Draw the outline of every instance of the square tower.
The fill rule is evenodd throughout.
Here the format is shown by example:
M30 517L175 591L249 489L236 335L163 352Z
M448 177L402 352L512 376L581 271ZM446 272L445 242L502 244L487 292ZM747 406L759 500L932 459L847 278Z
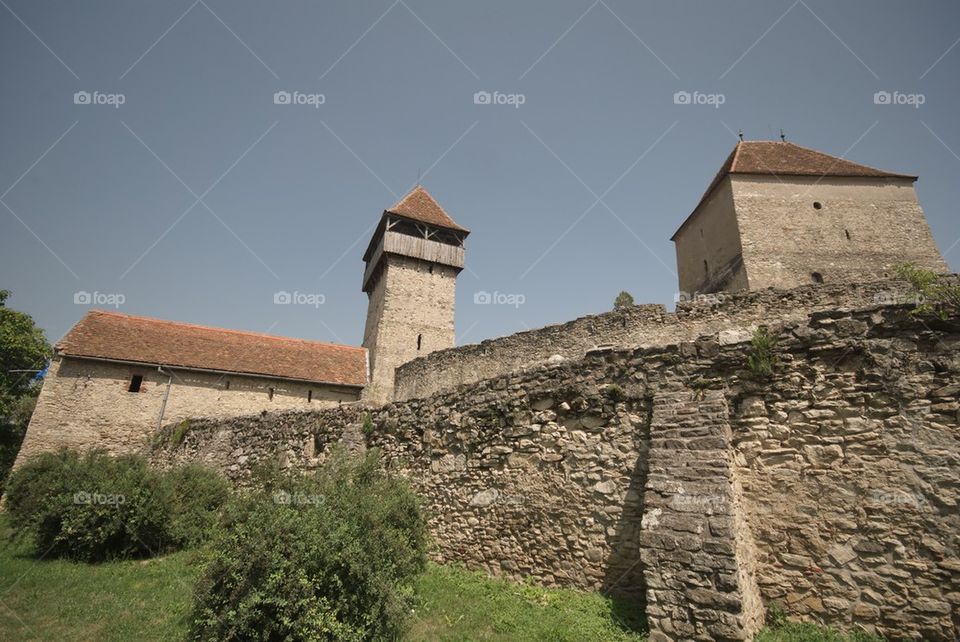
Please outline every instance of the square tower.
M728 157L697 206L672 237L676 249L680 291L687 294L760 289L771 287L787 289L810 283L867 281L888 278L896 265L909 262L942 274L949 270L934 241L914 188L916 176L886 172L783 141L741 141Z
M454 346L454 314L456 278L464 266L464 240L470 232L455 223L423 187L418 185L395 205L384 212L363 258L366 265L361 289L368 294L368 308L363 345L368 351L370 378L362 398L376 402L387 402L393 399L394 371L398 366L434 351Z

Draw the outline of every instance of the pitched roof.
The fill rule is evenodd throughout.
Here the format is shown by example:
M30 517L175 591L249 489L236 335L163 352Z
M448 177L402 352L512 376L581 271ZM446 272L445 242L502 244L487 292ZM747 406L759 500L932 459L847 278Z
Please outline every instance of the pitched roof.
M98 310L90 310L57 344L56 349L64 355L136 362L153 365L211 370L350 386L364 386L366 382L366 350L361 348L148 318Z
M451 218L428 192L422 186L418 185L389 209L385 211L402 217L436 226L464 232L470 232L466 229L455 223Z
M860 164L785 141L740 141L727 158L694 209L677 231L678 233L725 177L732 174L783 176L842 177L893 178L903 178L916 180L917 176L890 172Z

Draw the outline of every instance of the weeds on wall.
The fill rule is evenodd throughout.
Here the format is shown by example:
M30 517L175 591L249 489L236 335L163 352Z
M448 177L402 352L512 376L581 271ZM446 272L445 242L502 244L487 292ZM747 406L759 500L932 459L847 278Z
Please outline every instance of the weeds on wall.
M751 340L751 346L748 352L747 364L751 377L755 380L761 381L769 379L779 366L779 361L774 352L776 341L775 337L771 334L767 326L759 326L755 331Z
M375 429L375 425L373 421L370 413L365 413L365 414L362 426L362 431L364 436L368 438L372 436Z
M934 315L943 320L960 313L960 285L942 282L934 271L920 268L908 262L895 267L895 273L897 277L910 283L917 296L917 303L913 313L920 315Z

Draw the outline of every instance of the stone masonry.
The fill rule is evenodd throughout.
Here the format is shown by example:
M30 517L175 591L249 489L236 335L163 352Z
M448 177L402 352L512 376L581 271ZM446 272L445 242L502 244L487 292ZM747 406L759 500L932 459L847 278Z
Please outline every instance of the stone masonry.
M960 635L960 513L956 510L960 492L960 323L917 318L906 304L820 312L774 325L778 371L768 380L755 380L745 363L749 345L715 333L668 346L599 349L582 357L498 376L430 396L376 407L359 404L308 413L295 412L191 422L186 432L167 426L152 455L157 464L198 460L218 468L240 485L249 483L252 469L270 459L304 471L319 466L338 441L356 440L366 412L376 428L364 441L383 450L385 466L407 477L423 499L434 538L433 558L519 579L599 590L628 599L646 610L653 640L749 639L761 624L765 608L775 603L792 618L846 627L857 625L897 639L954 640Z

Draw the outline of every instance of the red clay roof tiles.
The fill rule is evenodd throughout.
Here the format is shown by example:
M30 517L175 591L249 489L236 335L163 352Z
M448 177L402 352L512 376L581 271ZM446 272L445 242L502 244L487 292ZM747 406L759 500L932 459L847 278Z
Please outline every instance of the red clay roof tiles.
M418 185L393 206L387 209L386 212L431 225L459 231L468 232L466 228L461 227L454 221L422 186Z
M364 386L366 382L366 350L361 348L169 321L91 309L57 344L58 351L66 356L95 358L136 362L147 364L221 371L350 386Z

